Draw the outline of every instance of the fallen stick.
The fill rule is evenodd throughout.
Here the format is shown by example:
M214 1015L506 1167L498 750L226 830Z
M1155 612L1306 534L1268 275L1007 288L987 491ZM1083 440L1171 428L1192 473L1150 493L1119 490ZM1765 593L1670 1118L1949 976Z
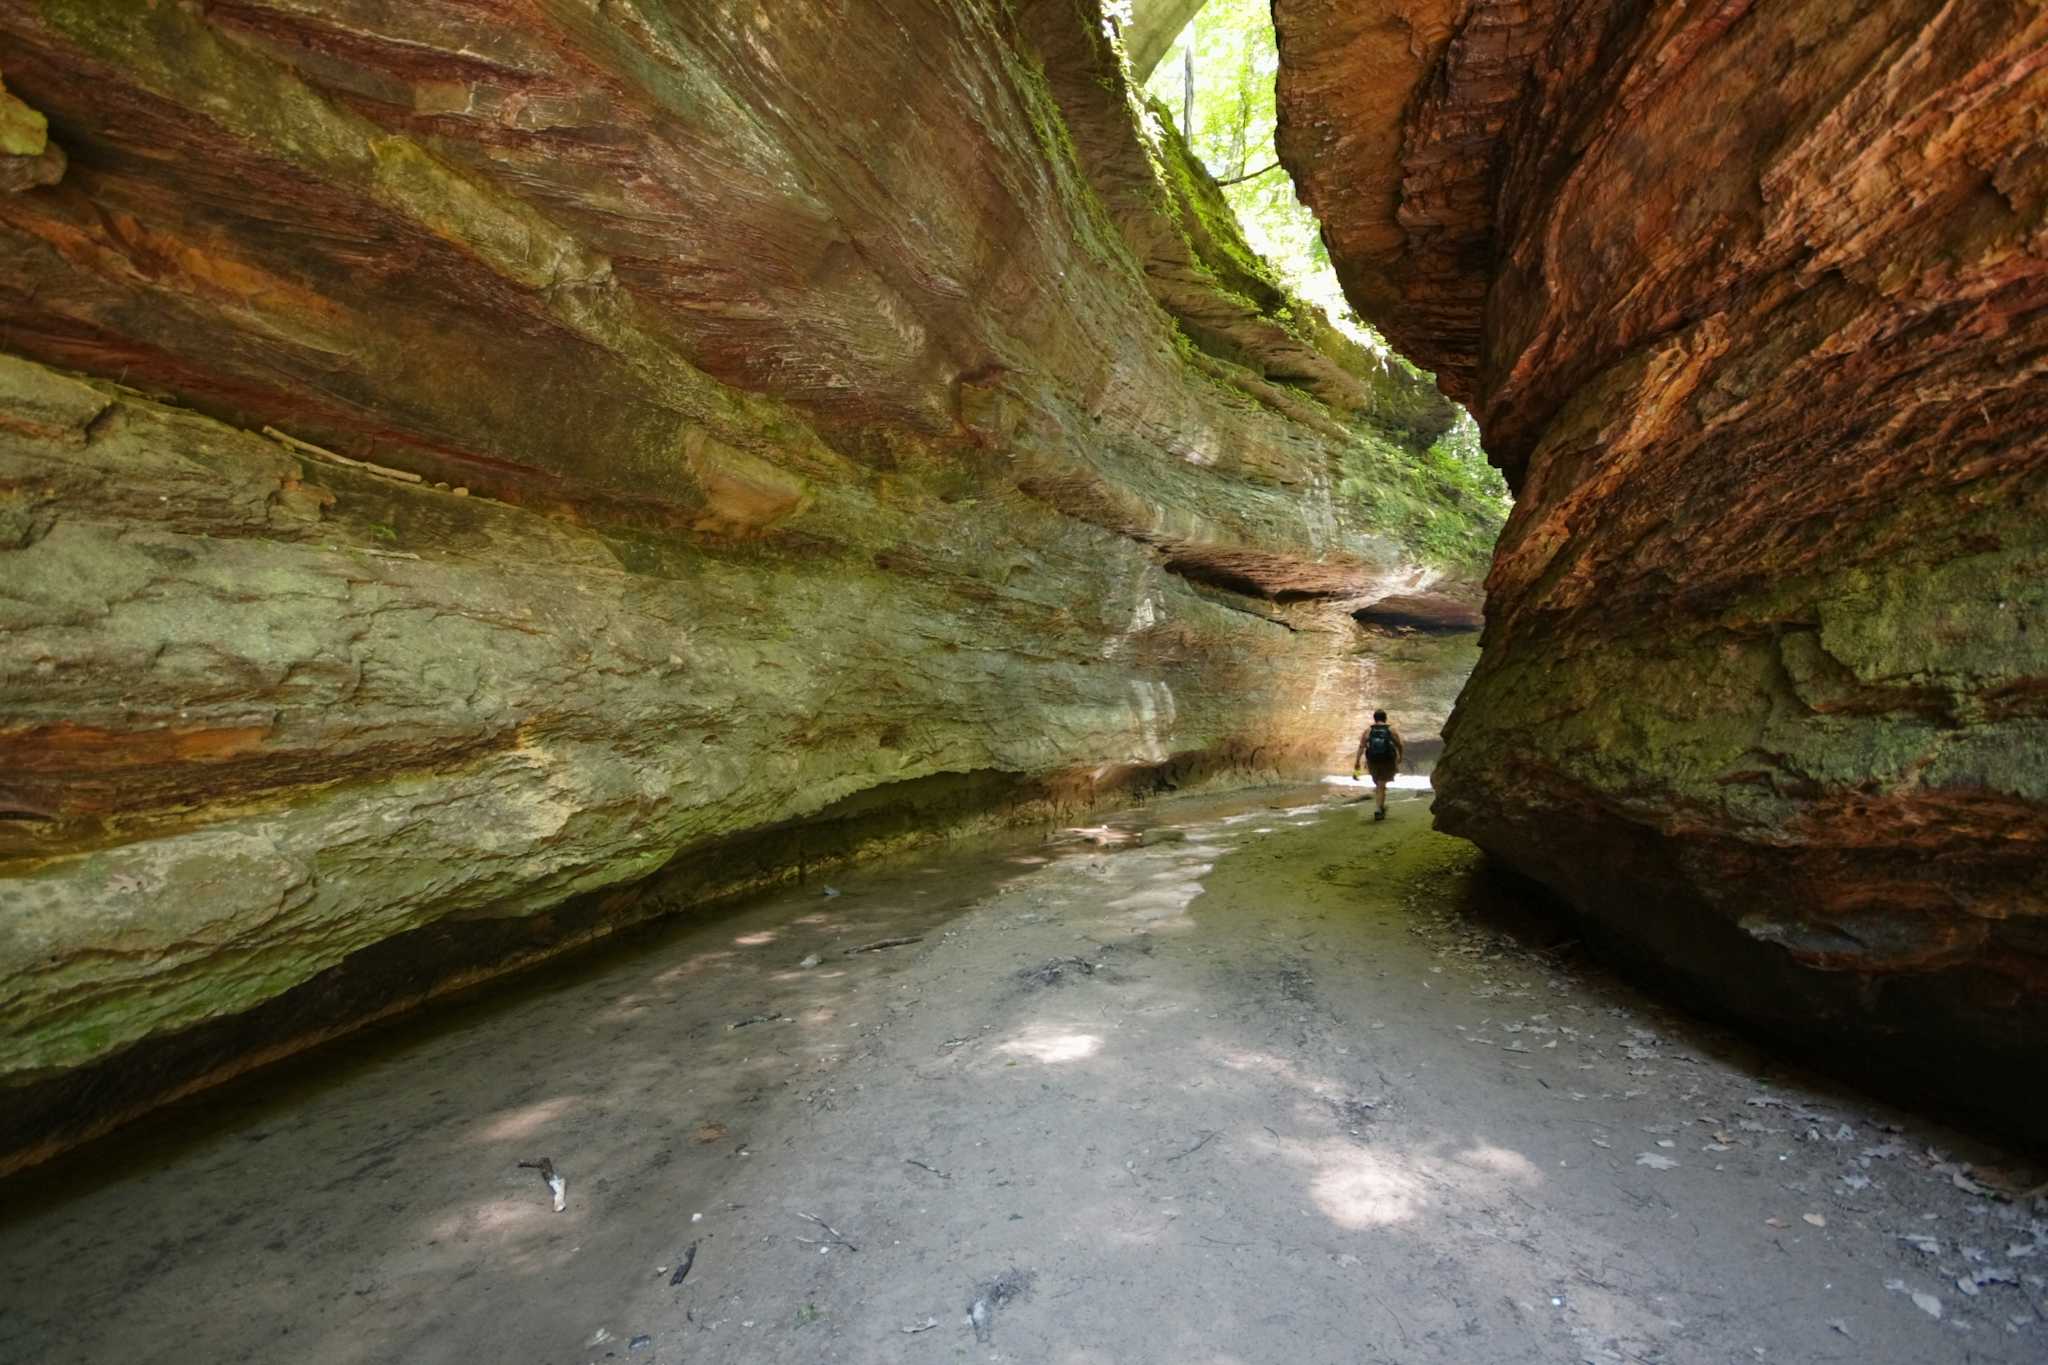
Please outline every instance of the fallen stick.
M1220 1130L1210 1130L1200 1140L1191 1147L1171 1157L1166 1158L1166 1162L1174 1162L1191 1155L1200 1150L1220 1134Z
M922 941L921 936L907 936L882 939L845 950L845 955L852 955L912 944Z
M951 1176L935 1167L916 1159L905 1159L906 1163L924 1170L943 1180L950 1180Z
M799 1212L798 1216L819 1226L837 1242L846 1247L850 1251L857 1251L858 1247L853 1244L841 1233L823 1220L811 1214ZM815 1242L815 1239L809 1239L799 1238L798 1240L807 1242Z
M687 1249L680 1264L670 1278L669 1283L671 1287L681 1285L692 1269L698 1251L699 1243L693 1242Z
M413 473L345 456L267 425L261 428L262 433L296 450L385 477L412 483L424 483L423 476Z

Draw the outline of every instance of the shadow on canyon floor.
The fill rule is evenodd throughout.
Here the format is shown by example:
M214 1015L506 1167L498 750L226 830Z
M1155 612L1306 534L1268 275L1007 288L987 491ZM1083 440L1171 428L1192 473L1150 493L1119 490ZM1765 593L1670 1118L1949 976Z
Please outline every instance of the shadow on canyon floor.
M684 926L536 984L330 1054L281 1081L244 1083L169 1127L150 1124L16 1195L0 1256L0 1357L17 1358L408 1360L889 1361L972 1350L968 1304L996 1283L989 1358L1067 1362L1429 1360L2026 1359L2039 1349L2045 1226L2026 1209L1961 1188L1978 1177L1929 1146L1991 1155L1913 1118L1773 1072L1764 1056L1576 964L1560 927L1489 879L1470 846L1432 834L1416 800L1375 826L1362 805L1253 793L1172 802L1047 843L982 844L861 869L836 883ZM565 1212L518 1161L543 1156L568 1177ZM913 935L920 941L861 954L846 949ZM1171 820L1162 841L1126 836Z

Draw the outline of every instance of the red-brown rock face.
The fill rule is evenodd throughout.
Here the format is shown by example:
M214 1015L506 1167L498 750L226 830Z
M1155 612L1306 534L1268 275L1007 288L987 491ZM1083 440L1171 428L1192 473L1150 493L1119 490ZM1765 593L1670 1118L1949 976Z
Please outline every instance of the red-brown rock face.
M1520 497L1491 572L1483 659L1448 731L1438 819L1548 883L1625 940L1654 954L1718 1004L1818 1040L1885 1039L1887 1070L1903 1060L2041 1131L2037 1086L1976 1082L2048 1058L2048 181L2048 11L2024 0L1684 4L1565 0L1350 4L1279 0L1285 156L1318 213L1354 300L1474 410Z
M1354 619L1389 593L1471 605L1474 570L1385 528L1356 488L1401 483L1453 412L1439 396L1309 322L1252 268L1212 184L1138 114L1093 4L753 4L23 0L0 9L0 1163L263 1055L634 921L964 819L1067 808L1143 782L1331 770L1379 700L1425 735L1441 720L1472 643Z

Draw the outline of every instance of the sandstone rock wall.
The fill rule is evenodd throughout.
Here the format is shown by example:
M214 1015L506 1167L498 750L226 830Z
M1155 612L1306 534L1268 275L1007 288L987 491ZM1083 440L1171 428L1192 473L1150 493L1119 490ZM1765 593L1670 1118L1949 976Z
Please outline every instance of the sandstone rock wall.
M8 127L33 123L46 146L0 199L0 868L0 1166L26 1159L164 1097L387 1010L661 912L959 819L1058 810L1147 781L1326 771L1343 761L1374 690L1414 697L1419 731L1439 720L1456 666L1353 619L1390 593L1475 602L1474 574L1384 530L1347 486L1400 471L1451 419L1449 405L1265 292L1214 188L1138 107L1093 4L604 4L240 0L204 5L51 2L0 6Z
M1496 0L1279 1L1284 155L1318 213L1352 298L1473 409L1519 497L1490 574L1483 659L1448 731L1437 819L1544 881L1716 1005L1948 1088L1961 1104L2044 1130L2035 1086L2011 1083L2048 1059L2048 374L2048 11L2023 0L1688 5Z

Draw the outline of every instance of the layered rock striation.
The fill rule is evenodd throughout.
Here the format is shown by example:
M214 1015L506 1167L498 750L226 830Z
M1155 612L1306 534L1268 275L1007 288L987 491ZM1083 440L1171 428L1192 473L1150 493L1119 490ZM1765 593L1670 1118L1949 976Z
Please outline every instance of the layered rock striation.
M1205 174L1141 106L1093 4L484 6L251 0L201 6L52 2L0 7L0 152L0 797L0 1166L28 1160L161 1099L406 1004L646 918L951 823L1065 809L1140 784L1331 770L1375 699L1408 699L1421 733L1440 720L1473 638L1355 616L1394 596L1471 614L1480 523L1450 550L1377 518L1370 490L1404 483L1455 411L1426 385L1345 342L1262 273Z
M2048 11L2022 0L1687 5L1597 0L1278 0L1283 154L1315 210L1352 299L1472 409L1519 497L1490 573L1483 657L1446 736L1437 819L1557 889L1619 940L1654 957L1717 1006L1946 1088L1958 1102L2044 1132L2036 1088L2011 1083L2048 1059L2048 260Z

